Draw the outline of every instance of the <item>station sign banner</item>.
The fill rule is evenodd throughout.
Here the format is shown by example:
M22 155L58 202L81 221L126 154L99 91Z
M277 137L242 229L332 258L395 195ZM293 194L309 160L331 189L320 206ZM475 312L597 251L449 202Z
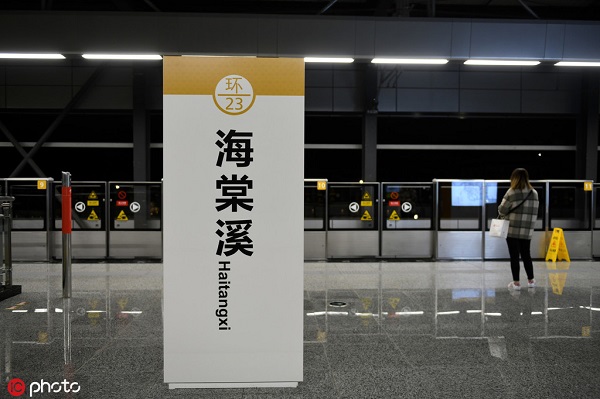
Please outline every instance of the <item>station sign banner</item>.
M304 123L304 63L303 59L223 57L178 57L164 57L163 205L164 209L164 380L173 388L294 387L303 379L303 217Z

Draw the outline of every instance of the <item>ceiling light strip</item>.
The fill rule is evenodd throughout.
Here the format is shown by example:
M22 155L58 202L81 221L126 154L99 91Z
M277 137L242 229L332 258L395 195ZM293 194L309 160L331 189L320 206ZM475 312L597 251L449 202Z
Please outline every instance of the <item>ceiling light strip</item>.
M352 58L338 57L306 57L305 56L304 61L308 63L353 63L354 59Z
M86 53L81 56L86 59L99 60L162 60L162 56L155 54L90 54Z
M535 66L540 64L540 61L532 60L485 60L471 59L464 62L465 65L471 65L494 66Z
M3 59L66 59L62 54L52 53L0 53L0 58Z
M448 59L430 58L419 59L415 58L375 58L370 62L374 63L387 64L407 64L438 65L448 64Z
M600 67L600 62L579 61L561 61L554 64L556 66L565 66L584 67Z

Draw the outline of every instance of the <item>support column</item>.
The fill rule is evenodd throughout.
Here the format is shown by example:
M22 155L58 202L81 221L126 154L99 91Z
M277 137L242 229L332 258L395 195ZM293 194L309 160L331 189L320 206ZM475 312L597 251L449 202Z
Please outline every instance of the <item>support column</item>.
M365 78L364 80L365 96L362 132L362 180L371 182L377 181L377 137L378 95L378 69L371 64L366 64L364 71Z
M597 171L598 169L598 147L600 100L600 75L594 71L586 71L583 76L582 81L582 102L581 111L577 123L576 162L576 178L581 179L598 181Z
M148 127L147 118L146 97L145 99L146 74L144 69L140 67L134 67L133 72L133 173L134 181L150 181L150 135Z

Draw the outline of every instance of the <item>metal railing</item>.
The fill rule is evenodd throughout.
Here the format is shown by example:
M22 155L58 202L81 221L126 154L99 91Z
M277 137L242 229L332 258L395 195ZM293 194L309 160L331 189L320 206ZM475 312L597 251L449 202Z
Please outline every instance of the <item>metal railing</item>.
M12 272L12 243L11 239L12 227L12 204L15 197L1 196L0 199L0 269L2 278L0 281L0 300L2 300L16 295L21 293L21 286L15 285L13 283Z

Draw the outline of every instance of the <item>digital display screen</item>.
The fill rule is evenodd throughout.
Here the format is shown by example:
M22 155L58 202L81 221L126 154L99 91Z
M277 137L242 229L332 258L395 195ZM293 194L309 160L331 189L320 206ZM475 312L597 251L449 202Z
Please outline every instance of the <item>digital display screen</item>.
M485 198L486 204L495 204L497 203L498 191L497 183L486 183L486 194Z
M478 182L453 182L452 185L451 196L452 206L481 206L482 204L481 199L482 183Z
M482 206L481 199L482 184L479 182L452 182L452 206ZM497 191L498 193L497 183L486 183L486 187L485 204L493 204L497 203Z

